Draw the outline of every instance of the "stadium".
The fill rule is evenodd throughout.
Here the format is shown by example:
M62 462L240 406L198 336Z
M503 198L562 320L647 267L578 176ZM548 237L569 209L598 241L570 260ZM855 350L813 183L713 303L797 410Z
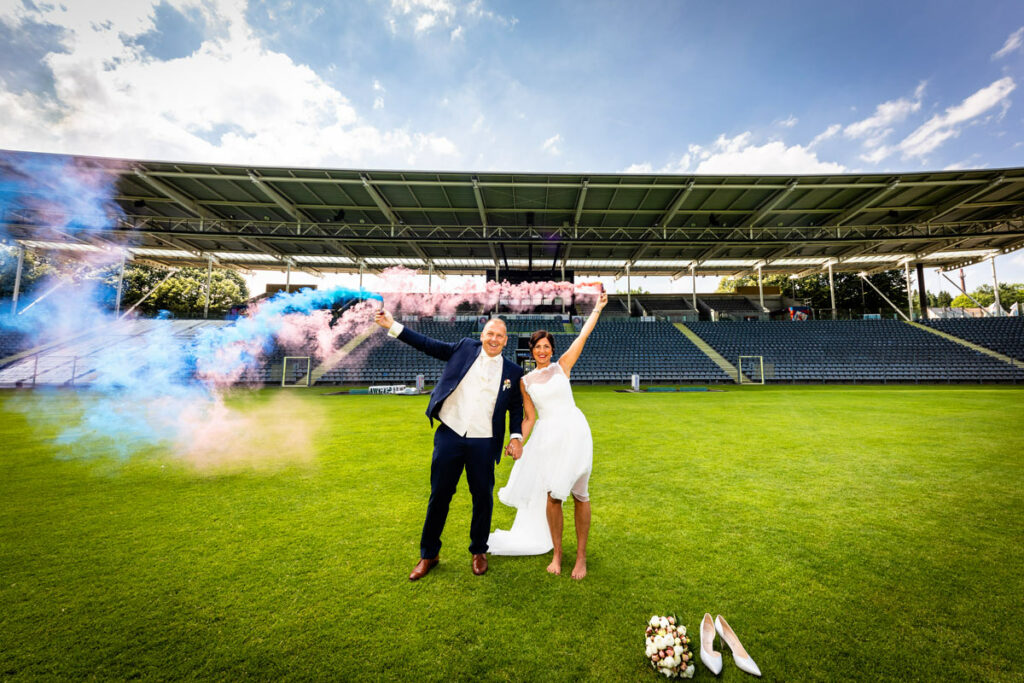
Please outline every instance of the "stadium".
M1020 383L1024 381L1024 318L980 311L979 318L939 318L922 293L924 267L949 271L1024 247L1024 170L794 176L551 175L251 167L44 156L4 153L5 187L27 183L5 207L3 229L18 258L17 284L27 253L113 267L118 293L95 316L75 317L52 282L24 292L15 284L0 354L3 448L4 671L13 678L237 678L639 680L650 674L637 643L649 613L672 613L693 626L706 609L730 615L768 680L924 680L940 669L959 679L1009 680L1019 676L1021 507ZM376 295L405 325L445 342L478 335L487 319L502 316L510 333L505 358L530 367L525 337L544 327L565 350L594 306L586 279L611 275L625 280L627 292L613 295L573 373L576 400L592 425L595 441L595 521L588 578L578 584L545 576L535 558L493 558L488 584L475 579L457 558L470 514L468 495L456 494L445 535L451 549L430 579L410 585L404 574L416 551L431 435L422 413L443 364L383 335L364 314ZM206 311L196 318L145 318L120 294L126 264L206 269ZM285 290L237 316L210 315L210 276L214 270L283 270ZM866 282L875 312L841 310L833 287L827 308L818 308L763 277L854 276ZM275 327L229 372L235 335L276 301L287 302L281 315L322 320L286 341ZM293 290L291 272L398 274L394 291ZM633 293L628 280L650 274L694 279L689 294ZM755 277L759 284L729 292L697 292L697 276ZM473 275L491 287L486 297L441 290L448 275ZM886 297L870 277L891 270L905 286L901 300ZM107 186L99 215L62 199ZM399 289L409 269L429 276L427 290ZM494 525L507 527L514 511L498 505ZM106 179L61 188L57 178ZM190 363L169 364L174 350L194 354ZM507 459L497 468L498 487L509 477ZM15 327L19 316L43 327ZM64 315L78 326L51 324Z
M4 220L19 249L87 255L117 249L125 261L175 268L276 269L359 273L406 267L440 278L448 274L469 274L511 283L582 280L602 274L625 278L627 294L615 297L575 378L579 381L628 383L635 373L643 383L1017 382L1024 378L1023 317L985 314L980 319L929 319L923 269L954 270L1024 246L1024 169L873 176L750 177L582 176L351 171L213 166L80 159L79 166L112 167L116 178L116 220L89 231L88 240L44 223L47 209L14 208ZM477 333L488 316L504 315L515 337L505 354L520 361L530 355L517 340L542 327L555 332L564 349L588 312L587 304L552 295L525 304L512 289L492 305L458 301L449 315L413 316L425 332L448 342ZM298 349L288 370L283 349L269 354L253 370L253 381L290 384L390 384L436 380L441 364L409 350L381 346L359 364L313 364L310 354ZM0 385L88 384L92 348L110 349L115 338L129 357L146 324L125 322L118 328L42 349L21 349L16 335L5 337ZM697 294L696 276L791 275L828 272L831 308L812 311L780 287L749 287L733 294ZM857 273L885 301L870 320L838 320L833 273ZM691 295L632 294L628 279L648 274L694 279ZM904 270L907 291L897 303L868 280L871 273ZM219 323L176 321L174 334L187 336ZM355 330L336 345L361 356ZM626 350L631 339L643 339L642 349ZM790 325L795 316L814 318Z
M855 2L515 2L511 0L80 0L76 2L0 1L0 678L4 681L636 681L1024 681L1024 616L1024 3Z

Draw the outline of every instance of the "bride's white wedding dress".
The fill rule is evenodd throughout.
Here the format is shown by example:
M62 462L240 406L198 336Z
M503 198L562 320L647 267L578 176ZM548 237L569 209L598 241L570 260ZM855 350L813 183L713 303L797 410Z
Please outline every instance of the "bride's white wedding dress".
M558 363L553 361L546 369L529 372L523 379L528 393L536 410L537 418L528 442L524 447L522 457L513 464L508 482L498 493L499 500L506 505L518 508L511 530L495 530L488 538L489 553L497 555L538 555L552 550L553 545L545 511L548 492L556 499L565 500L571 495L582 501L589 500L587 487L593 459L592 436L585 417L575 404L569 380Z

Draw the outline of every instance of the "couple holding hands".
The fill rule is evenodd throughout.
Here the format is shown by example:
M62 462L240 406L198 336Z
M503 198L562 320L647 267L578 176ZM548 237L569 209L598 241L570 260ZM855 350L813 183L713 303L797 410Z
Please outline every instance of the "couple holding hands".
M420 543L420 560L408 577L412 581L424 577L439 561L441 535L458 482L464 469L473 502L469 547L474 575L487 572L487 552L499 555L539 555L555 550L547 572L561 574L563 517L562 502L571 495L574 501L578 553L571 577L581 580L586 574L586 546L591 516L588 485L592 464L592 439L587 421L574 402L569 376L608 299L603 292L577 338L555 362L554 337L543 329L532 334L529 347L537 368L525 374L520 366L502 357L507 338L505 322L494 317L485 324L479 340L466 338L454 343L442 342L408 329L382 309L374 320L393 337L446 363L425 411L431 422L438 420L430 472L431 491ZM507 485L497 493L502 503L518 509L511 529L490 531L493 506L494 470L503 452L515 460ZM509 443L503 448L507 413L510 432Z

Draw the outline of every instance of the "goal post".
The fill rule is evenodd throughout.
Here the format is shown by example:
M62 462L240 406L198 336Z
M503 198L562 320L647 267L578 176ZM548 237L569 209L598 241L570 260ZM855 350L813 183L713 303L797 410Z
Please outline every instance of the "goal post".
M310 356L287 356L283 358L281 387L307 387L311 386L312 369Z
M765 384L765 367L763 356L743 355L738 358L737 371L738 375L737 380L739 384Z

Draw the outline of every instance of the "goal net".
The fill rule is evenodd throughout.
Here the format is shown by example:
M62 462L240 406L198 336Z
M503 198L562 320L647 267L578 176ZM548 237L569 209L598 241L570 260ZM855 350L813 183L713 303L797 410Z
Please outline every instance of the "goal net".
M737 367L738 375L737 381L741 384L765 384L765 367L763 356L739 356Z
M281 387L306 387L311 386L311 356L287 356L283 358Z

